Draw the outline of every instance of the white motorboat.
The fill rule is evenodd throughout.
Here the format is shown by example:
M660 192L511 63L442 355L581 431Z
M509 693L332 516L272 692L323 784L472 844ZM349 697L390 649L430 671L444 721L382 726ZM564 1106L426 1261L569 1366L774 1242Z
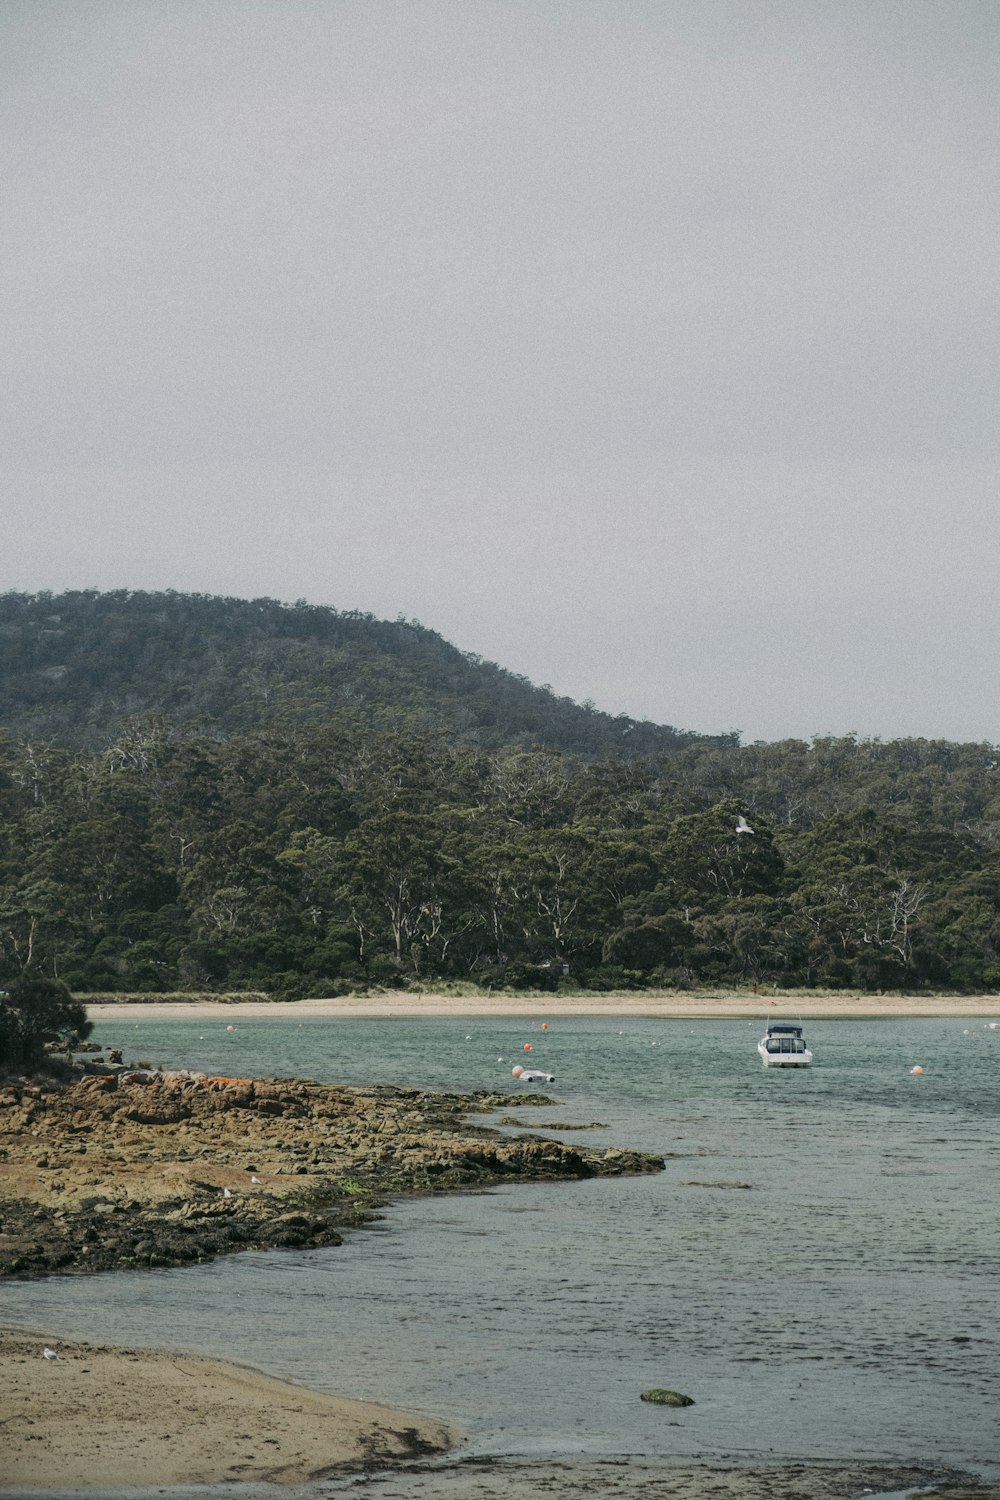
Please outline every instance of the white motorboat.
M802 1025L779 1022L768 1024L765 1036L758 1042L757 1049L765 1067L805 1067L811 1064L814 1056L805 1044Z

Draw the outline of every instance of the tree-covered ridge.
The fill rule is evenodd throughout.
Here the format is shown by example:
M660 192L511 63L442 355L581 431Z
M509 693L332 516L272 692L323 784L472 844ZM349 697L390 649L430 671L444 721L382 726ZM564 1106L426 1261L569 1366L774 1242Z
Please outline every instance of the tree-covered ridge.
M639 755L672 749L701 738L675 729L598 712L449 644L435 632L402 617L393 622L319 606L174 593L78 591L59 594L0 594L0 726L18 738L49 741L70 748L104 749L128 718L156 712L178 723L197 724L224 738L274 724L322 725L379 733L444 734L456 741L486 748L542 744L588 756Z
M226 738L146 715L129 722L101 752L14 741L0 742L0 964L4 978L34 971L62 979L75 991L252 988L288 995L337 993L368 985L471 979L485 986L603 988L736 984L990 991L1000 988L1000 787L997 756L989 746L920 741L868 742L848 738L739 747L700 741L640 759L588 759L549 749L483 749L444 735L377 734L368 725L276 723ZM754 833L736 833L738 815L747 816Z

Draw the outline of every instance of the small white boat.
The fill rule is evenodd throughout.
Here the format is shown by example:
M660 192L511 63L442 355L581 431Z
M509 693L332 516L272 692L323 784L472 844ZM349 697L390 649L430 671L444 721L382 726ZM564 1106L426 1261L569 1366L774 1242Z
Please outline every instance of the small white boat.
M758 1042L757 1049L765 1067L805 1067L810 1065L814 1056L806 1046L801 1025L775 1022L768 1025L765 1036Z
M555 1075L548 1073L543 1070L527 1069L519 1066L512 1069L512 1076L518 1081L524 1083L530 1083L541 1081L548 1083L555 1083Z

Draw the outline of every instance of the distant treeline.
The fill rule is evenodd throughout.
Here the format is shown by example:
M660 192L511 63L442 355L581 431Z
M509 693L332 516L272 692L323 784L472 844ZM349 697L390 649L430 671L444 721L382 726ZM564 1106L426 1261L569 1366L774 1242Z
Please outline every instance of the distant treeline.
M75 992L252 989L290 997L455 978L519 990L746 985L993 991L1000 988L1000 771L991 747L910 740L882 744L847 738L748 746L679 736L672 748L630 758L547 748L470 745L452 731L385 733L364 719L274 713L266 726L239 731L181 725L162 715L120 716L105 748L76 748L10 736L0 742L0 978L35 973L61 978ZM743 813L754 833L735 833Z

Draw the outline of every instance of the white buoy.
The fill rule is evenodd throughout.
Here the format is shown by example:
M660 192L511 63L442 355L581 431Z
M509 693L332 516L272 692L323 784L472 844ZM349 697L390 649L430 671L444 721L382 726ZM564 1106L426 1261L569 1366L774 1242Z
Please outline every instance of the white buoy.
M911 1068L910 1073L913 1075L921 1075L925 1072L922 1066L917 1065Z

